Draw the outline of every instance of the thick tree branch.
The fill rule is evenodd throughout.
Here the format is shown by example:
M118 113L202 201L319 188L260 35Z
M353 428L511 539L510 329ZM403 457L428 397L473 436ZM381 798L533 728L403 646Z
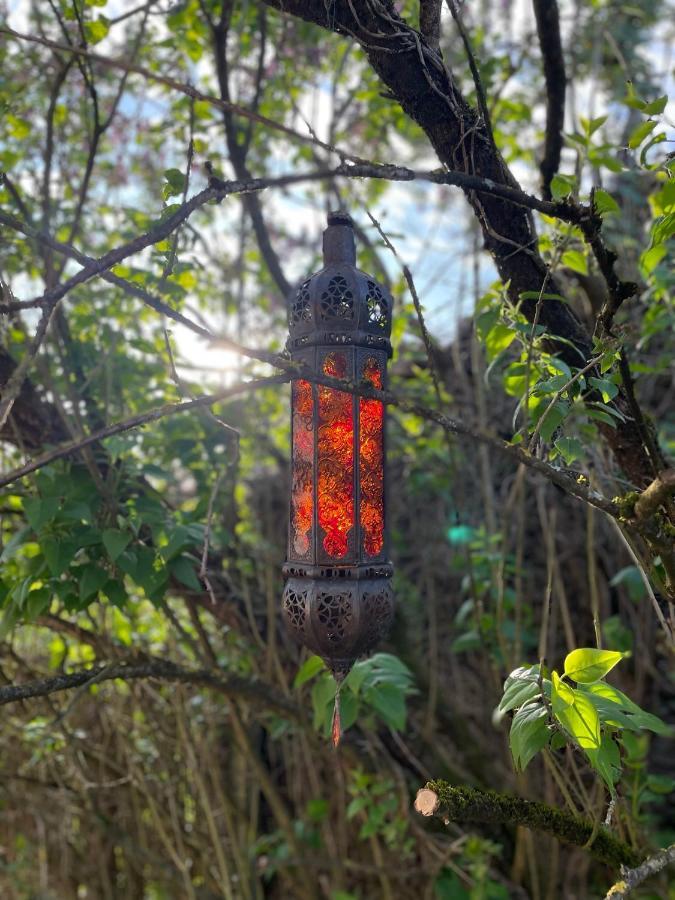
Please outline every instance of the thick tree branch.
M438 52L440 48L441 20L442 0L419 0L419 30L426 40L430 48Z
M675 494L675 469L669 469L661 472L657 478L644 490L635 503L635 516L640 521L645 521L651 518L661 505L666 506Z
M415 808L424 816L436 815L443 819L458 822L494 823L523 826L535 831L551 834L561 841L589 849L590 854L616 868L622 865L637 865L639 857L633 849L616 838L602 826L598 829L590 822L543 803L505 795L494 792L454 787L443 781L432 781L418 792Z
M533 4L545 78L547 99L545 145L544 154L540 167L542 178L542 191L545 199L551 199L551 180L558 170L562 151L566 85L566 79L557 0L533 0Z

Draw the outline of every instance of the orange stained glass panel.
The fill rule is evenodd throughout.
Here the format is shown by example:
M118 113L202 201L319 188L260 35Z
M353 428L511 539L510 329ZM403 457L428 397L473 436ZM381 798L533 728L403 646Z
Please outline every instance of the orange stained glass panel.
M292 551L297 557L305 558L311 549L311 540L313 513L313 475L314 453L313 408L312 384L304 380L293 381L292 392L292 429L293 439L292 462L291 515Z
M359 403L360 428L359 447L360 503L359 513L364 552L369 556L377 556L382 552L384 545L384 448L383 444L384 408L381 401L360 398ZM382 389L382 370L380 362L372 356L365 361L362 379L377 389Z
M319 525L324 532L323 547L327 554L337 559L347 556L349 545L349 534L354 524L354 445L353 399L351 394L323 386L318 386L319 417L318 444L318 491L317 504ZM347 376L347 363L345 353L335 352L327 355L323 364L323 373L332 377L343 378Z

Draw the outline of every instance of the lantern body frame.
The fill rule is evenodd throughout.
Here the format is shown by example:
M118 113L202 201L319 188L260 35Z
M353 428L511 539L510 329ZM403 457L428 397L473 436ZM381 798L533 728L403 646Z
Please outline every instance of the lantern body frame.
M294 637L322 657L337 678L344 678L356 658L371 651L388 631L394 610L387 528L385 408L380 400L372 400L301 378L292 382L292 455L287 560L284 570L287 580L282 603L283 618ZM391 353L390 341L392 298L383 286L355 267L355 249L351 219L343 214L331 214L324 236L324 268L302 283L289 300L289 351L293 360L303 363L309 372L385 388L386 366Z

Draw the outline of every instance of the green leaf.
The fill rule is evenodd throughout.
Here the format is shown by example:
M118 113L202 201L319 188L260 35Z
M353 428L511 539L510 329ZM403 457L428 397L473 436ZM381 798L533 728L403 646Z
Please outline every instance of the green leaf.
M187 545L193 543L190 538L190 533L187 527L183 525L178 525L171 533L167 545L161 548L161 553L164 559L168 561L174 557Z
M578 688L587 694L597 709L602 722L611 726L624 728L633 731L649 730L665 736L672 736L675 730L656 715L647 712L618 689L604 682L597 682Z
M406 708L404 691L398 685L391 683L382 683L368 689L364 693L364 700L377 711L388 726L394 730L402 730L405 726Z
M466 651L476 649L482 645L481 637L477 630L471 630L464 633L453 640L450 646L451 652L459 654Z
M172 168L165 171L164 175L167 182L163 189L163 196L166 201L170 197L183 195L186 183L186 176L178 169Z
M107 572L99 566L92 562L84 567L79 583L79 597L82 602L86 602L94 596L108 579Z
M553 200L560 200L568 196L573 191L576 186L576 177L558 174L554 175L551 181L551 193Z
M102 591L113 605L119 608L123 608L126 604L128 600L128 595L125 587L123 583L113 579L109 579L103 586Z
M110 23L108 19L104 16L100 16L96 19L88 22L84 22L84 31L88 44L94 44L98 43L106 37L109 31Z
M114 529L107 529L102 534L102 542L111 560L115 562L128 545L131 539L130 533Z
M73 559L77 549L75 542L68 540L59 540L52 538L43 538L40 542L41 548L51 574L56 578L66 571Z
M500 353L507 349L513 341L516 335L515 331L510 326L499 323L492 327L486 336L485 341L486 350L488 359L492 360Z
M504 693L498 707L499 711L504 713L521 706L538 695L540 691L539 682L539 665L528 667L522 667L515 670L509 675L504 684Z
M569 250L562 254L562 265L578 273L586 275L588 274L588 264L584 253L576 250Z
M358 717L359 703L357 696L353 692L347 691L341 691L339 697L339 707L342 731L345 731L353 725Z
M555 714L572 706L574 702L574 692L572 688L559 678L558 672L554 670L552 673L552 688L551 699L553 711Z
M594 192L593 197L595 209L602 215L614 213L618 213L620 209L619 205L609 192L603 189L596 189Z
M601 737L599 715L594 705L586 694L580 691L576 691L568 688L572 694L573 700L571 705L559 705L557 712L555 702L552 698L555 717L576 743L584 750L595 750L600 747Z
M643 278L647 279L656 268L666 255L667 251L667 247L662 243L645 251L640 258L640 271Z
M668 103L668 95L663 95L652 102L647 103L642 107L642 111L647 115L659 115L663 113Z
M607 120L608 116L604 115L590 120L590 121L582 117L580 120L583 127L589 137L593 135Z
M636 603L642 601L646 596L646 591L645 584L639 570L636 566L626 566L616 573L610 581L610 586L613 587L623 584L625 587L631 600Z
M538 382L532 389L531 393L534 395L543 395L556 393L564 387L569 380L569 377L563 374L560 374L543 381Z
M324 672L317 678L312 686L312 693L311 693L314 715L314 727L326 733L330 726L332 718L333 705L337 686L333 678L328 672Z
M516 770L523 771L534 756L548 744L550 733L547 723L547 711L545 706L539 702L526 704L518 710L512 721L509 738L511 752Z
M606 784L612 795L614 795L614 787L621 775L621 761L619 749L613 738L608 734L603 734L601 740L601 746L596 749L586 749L586 754L592 767L596 770Z
M579 648L568 654L564 663L564 674L579 683L589 684L600 680L620 662L627 654L623 652L598 649L594 648Z
M42 526L53 520L59 508L60 504L59 498L55 497L44 498L36 497L24 501L23 506L26 518L29 523L36 532L40 531Z
M0 556L0 563L3 563L9 560L17 549L23 544L25 540L30 534L31 530L30 526L25 526L18 531L17 531L4 547Z
M654 220L651 231L651 246L654 247L663 243L675 233L675 211L661 216Z
M188 555L183 555L169 563L169 570L174 577L184 585L189 588L198 591L203 590L203 587L196 574L194 561Z
M294 688L298 688L312 679L321 671L325 668L325 664L319 656L315 655L307 659L298 671L295 677L293 684Z
M628 145L629 149L637 149L646 137L651 133L658 123L654 120L647 120L634 129L629 138Z
M546 416L542 424L540 431L540 436L544 442L549 442L556 431L564 421L570 410L570 405L561 400L556 402Z
M619 390L617 385L609 379L605 378L590 377L588 382L601 392L604 402L607 403L613 399L617 395Z
M584 448L582 444L578 439L571 437L561 437L555 442L554 446L564 458L566 465L569 465L576 460L581 458L584 453Z

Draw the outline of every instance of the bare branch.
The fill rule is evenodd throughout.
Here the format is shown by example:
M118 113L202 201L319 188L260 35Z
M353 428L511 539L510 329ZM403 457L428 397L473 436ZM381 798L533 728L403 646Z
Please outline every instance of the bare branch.
M0 686L0 705L16 702L79 688L84 685L117 679L126 681L138 679L159 679L165 681L188 683L207 687L228 697L244 699L259 707L272 711L286 718L301 722L304 718L302 712L296 705L267 684L208 669L190 670L169 661L152 659L144 662L122 662L98 666L70 674L62 674L29 682Z
M558 170L562 151L566 85L566 79L557 0L533 0L539 43L541 51L546 86L547 104L545 146L544 155L540 165L542 180L542 191L546 199L551 199L551 180Z
M626 897L645 880L661 871L669 865L675 862L675 843L663 849L633 869L621 868L621 879L612 886L606 895L605 900L621 900Z
M203 407L237 396L245 392L287 382L290 376L286 373L236 384L213 395L203 395L191 400L161 406L116 423L110 425L42 454L23 466L13 470L0 478L0 487L3 487L22 477L31 473L58 459L69 456L92 444L111 436L129 431L168 416L179 414Z
M147 80L175 90L195 100L203 101L228 112L233 112L242 117L284 134L294 140L319 145L325 150L334 151L329 145L310 135L304 135L291 128L241 106L201 92L189 85L167 76L161 75L124 59L108 57L79 46L71 46L34 35L23 34L5 26L0 28L0 34L5 34L15 39L37 44L58 51L74 54L105 66L136 74ZM340 152L341 158L361 162L359 157Z

